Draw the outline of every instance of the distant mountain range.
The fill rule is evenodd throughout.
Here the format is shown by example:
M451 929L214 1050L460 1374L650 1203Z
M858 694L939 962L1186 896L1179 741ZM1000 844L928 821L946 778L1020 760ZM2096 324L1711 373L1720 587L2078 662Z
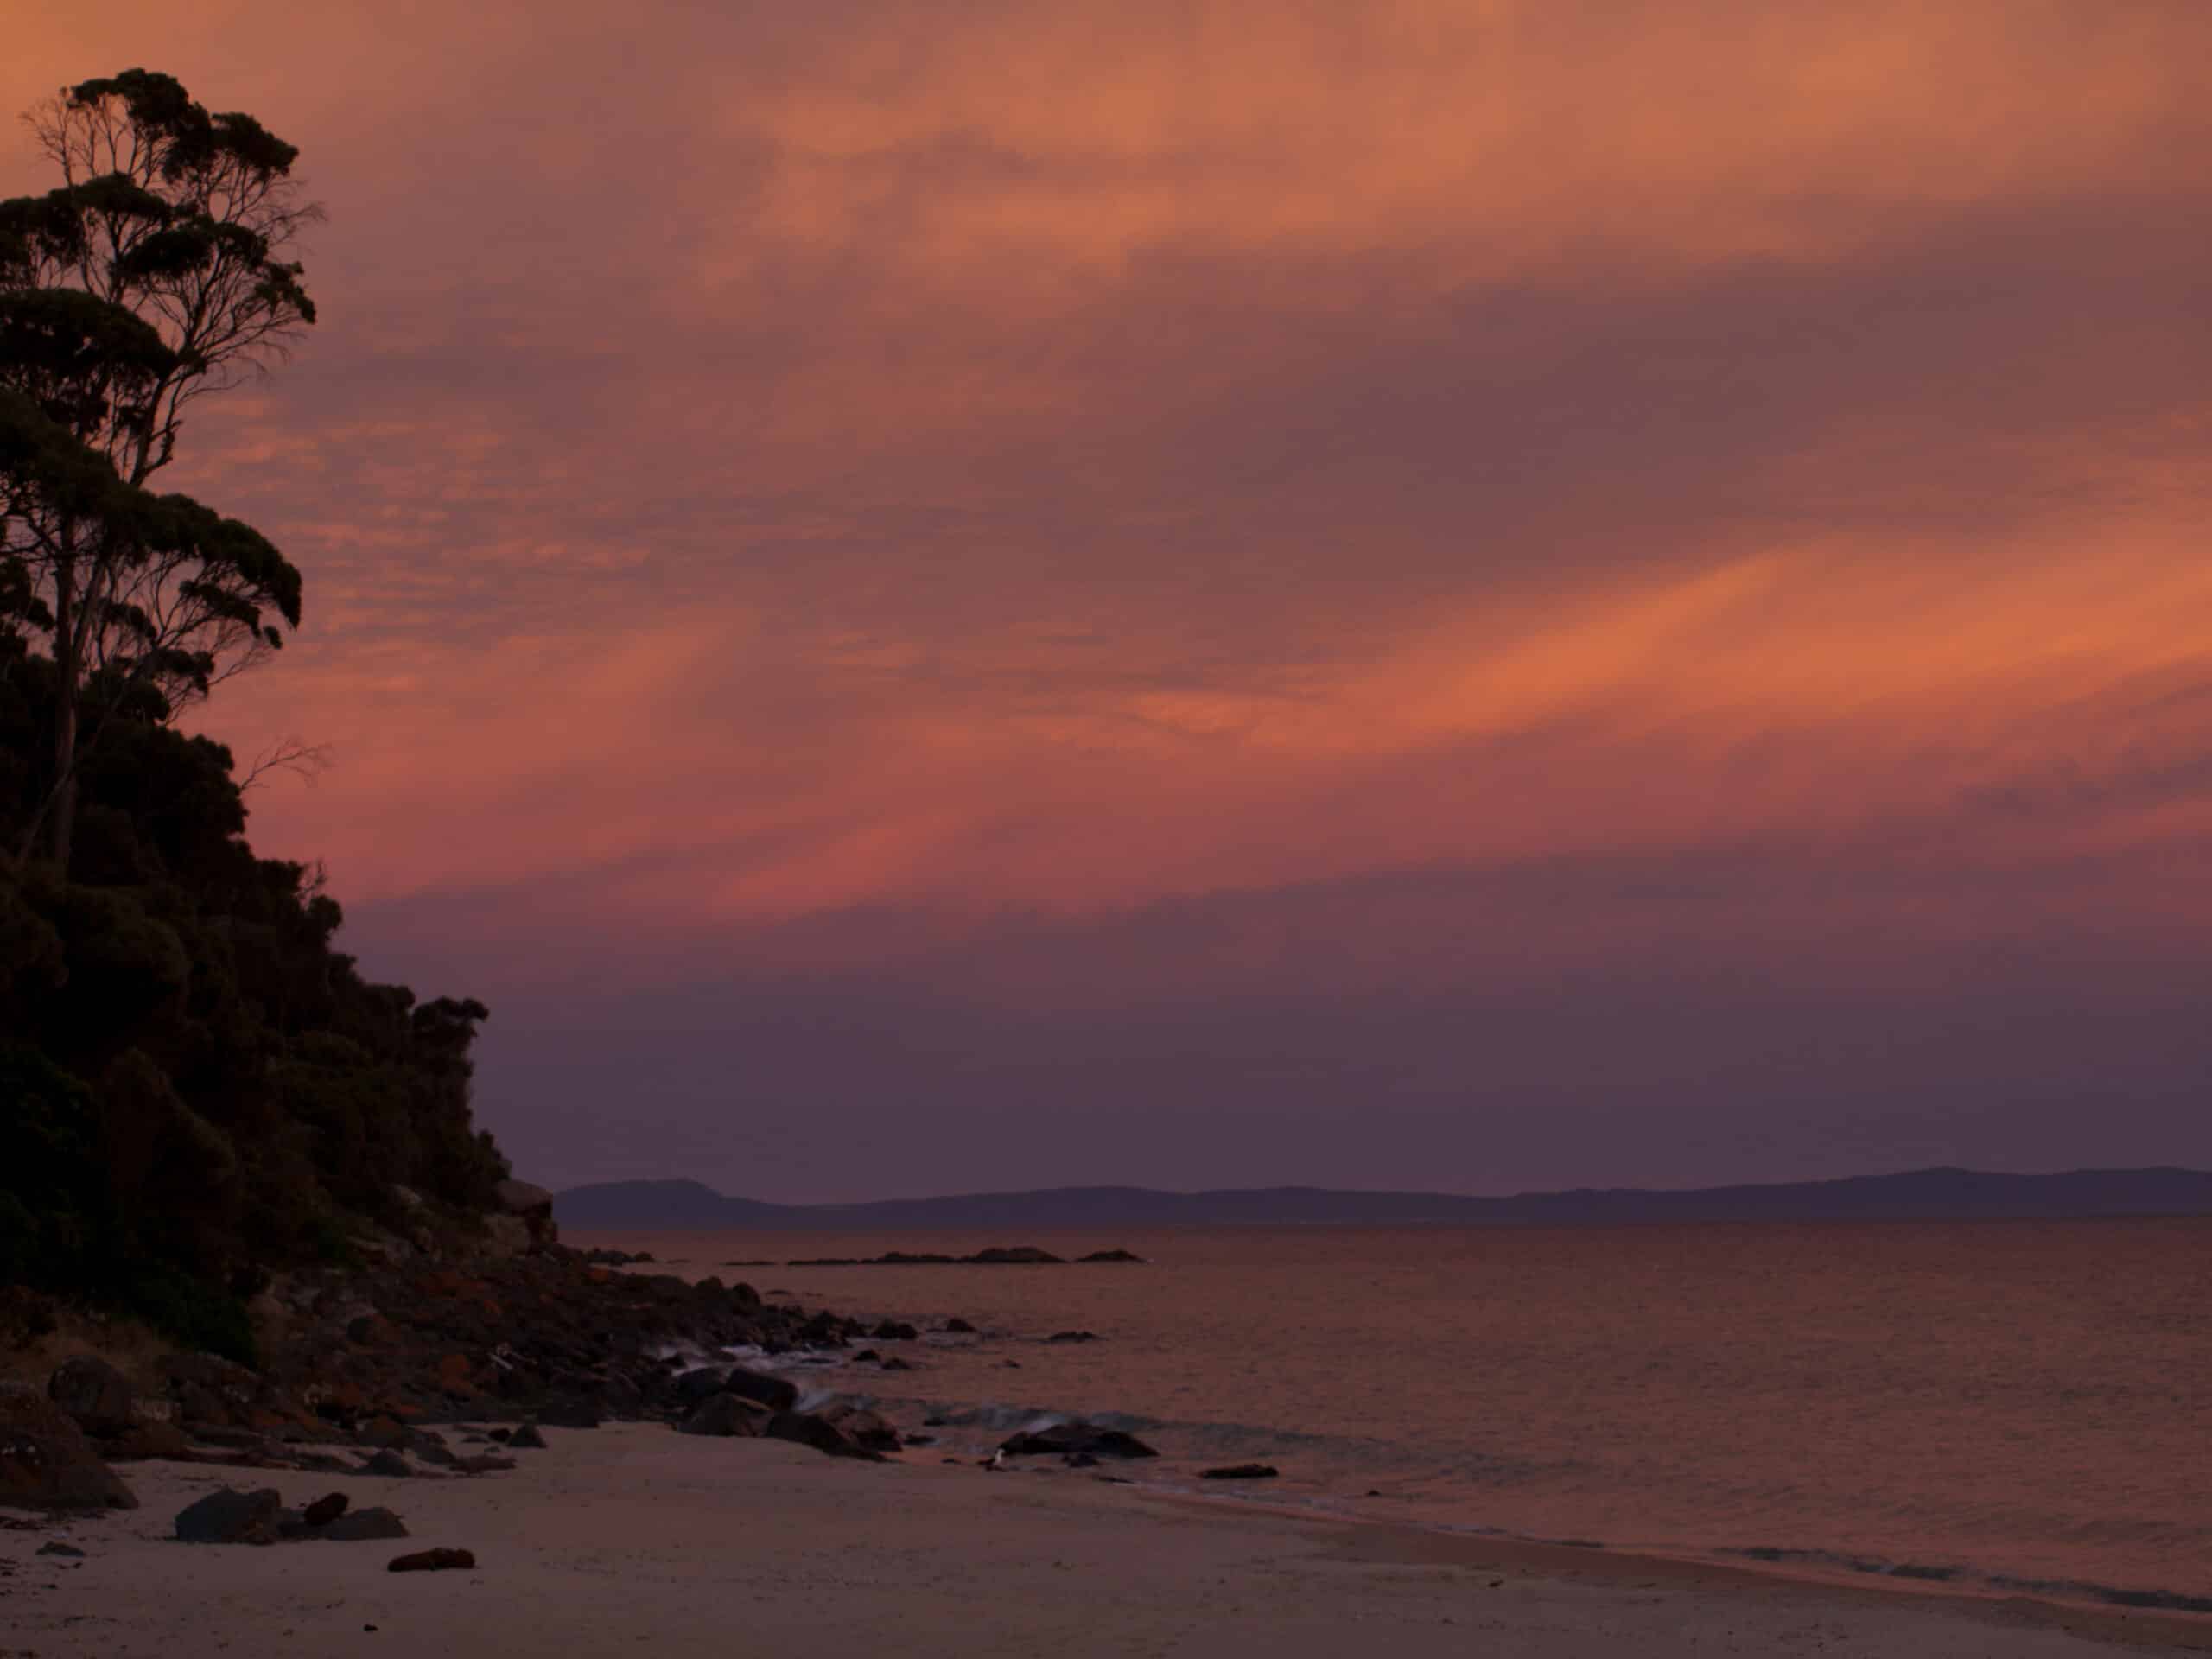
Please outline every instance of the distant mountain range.
M2212 1214L2212 1173L2177 1168L2095 1170L2025 1175L1935 1168L1813 1182L1682 1190L1587 1189L1499 1197L1285 1187L1179 1192L1126 1186L1090 1186L839 1205L785 1205L723 1195L687 1179L582 1185L557 1195L555 1217L571 1228L828 1230L868 1231L956 1228L1007 1231L1204 1224L1421 1224L1568 1225L1768 1220L2050 1218Z

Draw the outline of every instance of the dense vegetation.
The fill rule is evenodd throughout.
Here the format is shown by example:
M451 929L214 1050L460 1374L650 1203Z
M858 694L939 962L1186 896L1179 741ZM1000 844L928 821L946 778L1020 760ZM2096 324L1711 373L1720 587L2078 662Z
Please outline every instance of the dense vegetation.
M292 149L241 114L210 115L168 77L135 72L64 91L33 123L63 182L45 195L0 202L0 1285L22 1284L137 1313L181 1339L243 1357L251 1345L243 1302L272 1267L345 1255L365 1219L402 1229L470 1224L506 1167L469 1116L470 1047L484 1007L368 982L333 944L341 912L304 866L258 858L244 840L245 803L226 749L172 724L178 710L282 643L276 622L299 623L301 577L257 531L147 481L168 463L193 398L263 365L314 313L283 247L315 212L292 195Z
M0 1278L126 1307L195 1344L239 1353L245 1344L238 1302L269 1267L342 1255L357 1217L407 1229L483 1211L506 1166L470 1119L470 1044L486 1009L474 1001L417 1001L406 988L371 983L333 944L342 913L302 865L257 857L242 836L245 814L226 749L142 715L111 720L84 765L76 844L67 875L48 861L0 862L0 1113L8 1154L0 1160ZM0 833L13 832L47 785L38 737L54 677L46 660L0 636ZM394 1187L412 1188L427 1207L416 1211Z

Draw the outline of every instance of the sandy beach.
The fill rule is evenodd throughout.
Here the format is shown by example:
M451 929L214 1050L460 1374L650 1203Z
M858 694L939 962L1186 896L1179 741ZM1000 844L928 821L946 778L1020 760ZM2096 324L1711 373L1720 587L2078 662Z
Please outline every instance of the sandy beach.
M657 1424L561 1433L512 1473L468 1479L379 1479L144 1463L124 1471L142 1503L137 1511L0 1532L0 1652L18 1656L296 1655L302 1651L489 1656L791 1651L824 1654L1265 1656L1518 1654L1982 1656L2050 1659L2146 1649L2212 1650L2212 1622L1791 1581L1743 1572L1286 1516L1246 1503L1165 1499L1069 1471L991 1474L913 1452L890 1466L840 1462L779 1442L683 1438ZM186 1546L170 1536L176 1510L224 1484L276 1486L295 1504L334 1489L401 1512L412 1537L389 1543ZM397 1575L386 1571L394 1554L440 1545L473 1550L474 1570ZM81 1560L36 1553L55 1539L85 1551Z

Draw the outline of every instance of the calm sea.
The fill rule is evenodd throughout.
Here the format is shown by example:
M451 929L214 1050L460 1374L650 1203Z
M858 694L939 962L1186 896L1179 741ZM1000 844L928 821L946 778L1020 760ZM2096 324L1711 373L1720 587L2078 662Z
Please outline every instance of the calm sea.
M605 1234L571 1241L649 1249L692 1277L715 1273L814 1305L933 1326L958 1315L987 1334L875 1345L909 1357L918 1369L808 1368L810 1390L862 1397L907 1429L939 1416L940 1452L982 1455L1012 1427L1048 1416L1083 1416L1135 1429L1164 1456L1123 1471L1195 1491L1202 1467L1255 1459L1277 1465L1282 1478L1244 1493L1352 1515L1824 1573L1883 1573L1971 1590L2212 1599L2212 1219L2072 1223L1753 1224L1584 1230L1246 1228L1048 1235ZM1036 1243L1065 1255L1122 1245L1148 1258L1143 1267L732 1268L725 1262L901 1250L961 1253L994 1243ZM1098 1332L1098 1343L1050 1345L1042 1339L1065 1328Z

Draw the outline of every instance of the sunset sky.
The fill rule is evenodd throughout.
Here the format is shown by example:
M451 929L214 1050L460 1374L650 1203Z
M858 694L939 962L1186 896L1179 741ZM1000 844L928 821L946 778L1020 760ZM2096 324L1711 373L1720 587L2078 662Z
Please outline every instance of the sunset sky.
M522 0L12 3L0 102L142 64L289 137L328 216L305 257L323 320L281 375L202 408L173 478L270 534L307 574L296 643L199 719L245 757L290 734L329 748L327 772L254 791L256 847L326 864L366 971L488 1002L478 1106L525 1175L551 1184L679 1173L760 1198L832 1199L1071 1183L1516 1188L1805 1178L1952 1161L2015 1170L2212 1159L2212 8L2200 0L1454 0L1442 4L1121 0ZM45 187L21 137L0 149L0 195Z

